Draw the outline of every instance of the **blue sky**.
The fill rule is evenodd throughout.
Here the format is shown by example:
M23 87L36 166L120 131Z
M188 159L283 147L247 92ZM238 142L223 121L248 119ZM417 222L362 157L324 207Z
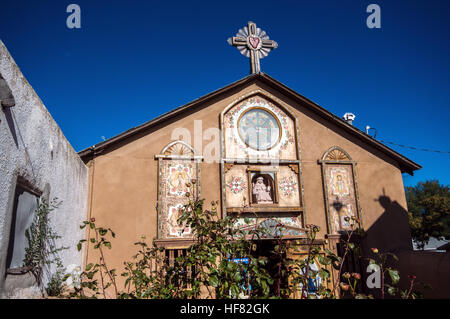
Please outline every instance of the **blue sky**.
M379 139L405 145L450 152L448 121L450 117L450 1L401 0L391 1L324 0L320 1L188 1L82 1L16 0L0 2L0 36L19 66L73 146L78 151L102 141L102 136L109 138L248 75L248 60L225 42L251 19L280 44L263 62L261 70L339 116L349 111L356 114L355 126L363 130L367 124L377 129ZM388 145L424 167L413 176L404 175L405 186L427 179L439 179L440 183L450 184L449 154L416 151ZM81 29L67 29L66 24L66 8L71 2L81 6ZM381 6L381 29L369 29L366 25L366 8L371 2Z

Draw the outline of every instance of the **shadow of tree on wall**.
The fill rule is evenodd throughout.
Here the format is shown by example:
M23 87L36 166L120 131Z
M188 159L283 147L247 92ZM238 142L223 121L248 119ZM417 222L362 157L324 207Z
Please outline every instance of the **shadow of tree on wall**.
M361 246L364 256L369 257L375 257L370 248L378 248L380 252L385 253L389 252L394 254L399 257L399 262L390 256L387 265L399 270L400 274L400 280L399 287L404 290L409 288L409 282L408 275L413 274L417 275L417 281L426 283L435 286L440 280L436 270L432 271L437 256L433 256L429 253L420 256L413 250L411 232L409 224L408 213L406 209L396 201L390 198L383 188L382 193L379 197L374 199L380 204L384 211L380 216L369 228L365 229L365 235L362 241ZM425 289L416 286L416 289L422 292L425 297L443 297L442 292ZM365 293L370 293L377 297L380 297L381 290L376 288L370 289L364 286ZM362 268L365 273L368 263L367 259L362 262ZM439 267L439 271L447 273L444 277L450 277L449 272ZM385 298L392 298L387 293ZM367 278L368 272L362 276Z
M360 273L362 278L362 285L357 288L358 292L372 295L376 298L381 298L381 289L369 287L367 283L368 276L374 271L368 271L369 258L375 258L377 261L376 255L372 252L372 248L377 248L382 253L392 253L396 255L401 252L413 253L410 229L408 215L406 208L390 197L386 193L384 188L381 193L378 197L373 199L382 207L383 211L378 218L370 227L366 228L361 237L357 234L355 236L355 242L360 242L361 254L357 253L349 253L346 257L343 267L343 272L353 272ZM400 288L404 289L408 288L409 281L406 279L410 269L406 263L398 262L390 256L387 256L387 266L400 270L401 276L404 280L400 282ZM343 204L338 198L330 203L337 212L341 211ZM338 254L342 257L344 249L342 245L337 245ZM386 283L392 283L386 274ZM386 293L385 293L385 298L393 298ZM346 232L342 232L341 235L345 236Z
M396 201L392 201L383 188L383 194L375 199L382 207L384 211L381 215L369 228L365 230L366 235L362 241L361 247L363 251L363 256L374 256L370 248L378 248L382 253L390 252L395 254L399 258L398 262L391 258L387 263L400 271L400 280L399 287L406 290L409 286L408 274L415 275L417 278L416 282L422 282L431 286L431 289L425 289L419 285L416 289L422 292L426 298L450 298L449 286L450 280L450 254L444 253L421 251L413 251L411 234L407 210ZM367 289L369 293L379 296L380 289ZM363 272L367 266L367 261L363 261Z
M396 201L392 201L390 197L385 193L385 189L383 187L383 193L378 198L374 199L376 201L383 207L384 211L381 215L366 231L366 235L363 241L363 248L365 253L369 253L370 249L375 247L384 252L390 252L394 253L398 251L408 250L412 252L412 241L407 210Z

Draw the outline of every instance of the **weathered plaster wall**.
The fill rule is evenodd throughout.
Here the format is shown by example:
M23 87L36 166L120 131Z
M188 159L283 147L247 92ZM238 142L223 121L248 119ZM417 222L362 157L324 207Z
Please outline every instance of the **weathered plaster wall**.
M88 169L66 139L60 129L47 110L40 99L25 78L2 42L0 40L0 73L11 91L15 101L15 106L8 108L0 107L0 294L10 293L5 291L5 266L10 232L14 193L18 176L25 179L32 185L42 192L50 191L48 195L50 199L57 197L62 203L60 207L50 214L53 227L62 238L57 242L58 246L65 246L70 248L62 251L60 255L65 267L71 264L82 265L82 252L78 252L76 248L77 242L86 234L78 228L86 216L86 212L88 185ZM11 293L17 296L24 296L23 290L19 289ZM26 292L31 296L37 291Z

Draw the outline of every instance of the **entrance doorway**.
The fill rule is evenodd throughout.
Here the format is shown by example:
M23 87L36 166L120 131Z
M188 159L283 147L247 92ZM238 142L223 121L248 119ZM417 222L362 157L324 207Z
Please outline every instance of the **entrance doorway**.
M257 248L254 252L254 257L262 257L267 258L267 262L264 268L266 269L273 281L272 285L270 287L270 295L275 296L286 297L288 296L284 296L288 287L288 278L289 274L283 261L286 260L286 254L284 253L280 254L280 253L276 251L276 247L279 243L275 240L265 239L267 240L262 240L256 241Z

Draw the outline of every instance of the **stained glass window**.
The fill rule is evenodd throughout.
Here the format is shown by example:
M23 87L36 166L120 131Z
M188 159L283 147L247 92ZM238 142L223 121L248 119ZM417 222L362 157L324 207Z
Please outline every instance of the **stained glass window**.
M250 147L259 150L268 150L277 144L281 136L280 127L275 117L269 112L263 109L255 108L244 113L239 120L238 124L238 128L241 139Z

